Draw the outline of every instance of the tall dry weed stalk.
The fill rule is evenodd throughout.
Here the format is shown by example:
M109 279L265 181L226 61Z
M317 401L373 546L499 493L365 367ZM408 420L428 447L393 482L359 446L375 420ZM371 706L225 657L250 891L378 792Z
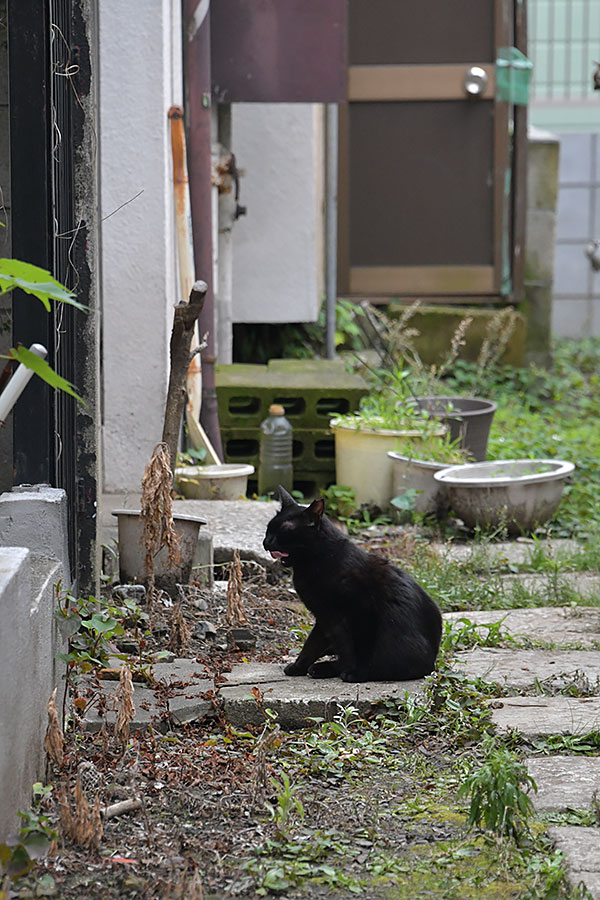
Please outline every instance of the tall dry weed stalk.
M410 321L420 308L422 302L418 299L405 308L399 317L390 317L376 307L371 307L370 312L378 324L379 333L385 344L387 356L396 368L408 365L420 381L419 390L425 393L436 393L435 386L449 371L459 356L461 348L466 344L466 333L473 320L472 316L465 316L459 322L454 332L448 353L438 365L425 366L414 344L414 340L421 335L419 329L409 327Z
M233 558L229 568L229 574L227 590L227 606L225 618L227 623L232 627L248 624L243 604L242 595L242 572L239 551L233 550Z
M168 649L175 653L180 653L188 647L192 632L184 617L181 603L177 603L173 608L171 620L171 629L168 643L167 645Z
M79 777L76 782L74 793L74 808L73 808L65 790L61 790L58 795L59 805L60 828L64 837L77 844L87 849L98 848L103 836L103 831L101 818L100 793L97 794L91 808L88 802Z
M56 703L57 687L55 687L47 704L48 722L43 745L47 757L53 761L57 767L61 768L64 758L64 735L59 723L59 718Z
M145 570L148 581L148 598L150 603L154 593L154 558L163 546L168 548L168 566L176 565L180 557L179 539L174 527L172 507L172 498L173 476L168 445L162 441L154 449L153 454L145 469L142 481L141 515L143 526L143 539L145 550Z
M491 368L497 364L502 357L515 330L517 322L518 315L513 307L509 306L497 312L489 321L486 329L486 333L477 360L477 373L480 378Z
M135 714L135 707L133 701L133 696L134 690L131 669L126 664L121 668L120 675L120 682L117 688L115 696L118 705L115 726L115 737L123 752L128 742L130 731L130 725L134 718Z

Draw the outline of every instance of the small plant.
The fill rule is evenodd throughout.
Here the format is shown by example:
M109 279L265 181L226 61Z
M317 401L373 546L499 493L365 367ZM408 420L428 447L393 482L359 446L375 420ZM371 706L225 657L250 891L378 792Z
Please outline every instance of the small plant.
M457 651L471 649L475 647L496 647L516 644L515 638L502 629L505 619L492 623L474 623L464 616L457 620L444 622L444 629L440 649L443 654L452 654Z
M533 811L533 804L526 790L537 790L537 785L524 764L508 749L496 746L488 739L485 744L489 752L485 764L468 776L457 792L459 797L470 796L469 817L470 827L481 826L501 836L508 836L518 840L521 835L529 831L529 819Z
M325 511L327 515L341 521L351 518L357 507L355 491L351 487L334 484L326 489L322 489L320 493L325 500Z
M14 259L1 258L0 263L0 296L6 295L17 288L36 297L44 306L47 311L51 311L51 301L72 305L79 310L87 313L87 308L75 300L75 295L52 277L49 272L37 266ZM71 384L55 372L48 363L25 347L20 345L10 349L7 358L25 365L52 387L69 394L83 403Z
M207 456L207 450L203 447L198 448L190 447L184 452L180 452L177 457L177 466L198 466L204 464Z
M21 822L16 835L0 845L0 860L3 870L3 874L8 876L14 881L29 873L37 861L45 856L58 836L51 823L49 818L43 810L51 796L53 788L50 784L46 786L38 782L33 785L33 801L32 808L27 812L19 811Z
M276 794L276 803L266 801L265 805L275 826L277 838L282 841L288 841L296 818L303 820L304 816L304 806L297 795L298 787L292 784L287 774L282 772L280 781L273 777L270 782Z
M111 642L124 634L126 624L133 622L135 629L147 626L148 616L131 598L124 599L122 607L110 601L92 597L84 598L76 598L68 592L58 596L55 615L61 635L69 641L68 654L57 654L58 658L77 670L80 674L84 674L93 668L105 666L108 662L109 656L115 654L115 649Z

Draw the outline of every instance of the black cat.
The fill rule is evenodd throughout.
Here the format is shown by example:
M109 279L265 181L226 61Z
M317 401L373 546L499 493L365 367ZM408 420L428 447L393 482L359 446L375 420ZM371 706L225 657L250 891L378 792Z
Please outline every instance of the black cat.
M280 487L281 509L269 523L263 545L271 554L293 568L293 583L300 598L317 620L296 661L286 666L284 674L323 678L339 676L347 682L406 680L419 678L433 671L440 641L442 628L440 611L434 602L412 577L383 558L358 548L323 514L324 502L321 498L303 508L284 489ZM334 660L316 662L325 655L335 656Z

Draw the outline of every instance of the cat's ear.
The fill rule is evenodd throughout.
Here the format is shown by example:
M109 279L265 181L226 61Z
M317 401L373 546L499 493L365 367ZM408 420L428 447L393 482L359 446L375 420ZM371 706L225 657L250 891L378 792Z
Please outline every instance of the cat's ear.
M324 511L324 501L323 497L318 499L314 500L306 510L306 512L312 524L319 525L321 522Z
M294 499L282 485L279 485L278 489L279 493L279 499L281 503L283 509L290 506L296 506L298 505Z

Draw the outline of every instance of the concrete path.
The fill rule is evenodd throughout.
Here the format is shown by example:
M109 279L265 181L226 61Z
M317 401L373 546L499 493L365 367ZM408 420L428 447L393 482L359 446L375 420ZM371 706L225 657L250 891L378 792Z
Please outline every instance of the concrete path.
M563 648L576 646L582 649L596 649L600 647L600 607L573 607L556 607L528 608L505 610L466 611L446 613L445 619L455 622L457 628L463 627L459 620L465 619L476 625L492 625L500 622L500 633L511 636L517 643L537 643L558 648ZM485 635L485 629L480 632Z
M567 749L590 732L600 732L600 607L554 606L542 608L448 613L447 619L457 624L462 617L478 625L501 623L501 633L515 638L505 647L481 647L455 655L454 668L472 678L499 684L504 696L490 701L492 722L500 733L518 732L534 746L550 736L565 736L561 753L528 757L527 765L539 788L533 799L539 813L597 809L596 790L600 796L600 757L569 755ZM331 719L342 705L353 704L361 713L378 702L423 696L423 682L350 685L336 679L324 681L284 676L280 663L239 663L217 688L189 659L155 666L163 686L158 692L136 685L136 727L152 722L173 724L199 718L213 713L215 696L230 720L239 727L264 721L263 704L277 711L282 728L302 727L313 715ZM600 574L569 572L560 567L560 560L572 558L579 548L573 541L544 542L545 552L559 562L558 575L552 572L517 574L510 567L530 565L540 546L534 542L520 541L503 544L475 545L437 545L433 548L444 557L458 562L479 561L483 570L492 560L506 590L519 586L542 601L552 602L557 579L594 604L600 599ZM177 501L180 511L205 516L213 537L216 561L228 560L235 546L243 557L269 566L273 563L262 548L263 532L279 505L244 501ZM565 826L548 829L551 837L565 855L570 881L574 888L582 881L595 899L600 900L600 827ZM105 537L117 532L109 510L125 505L135 509L137 498L105 497L100 517ZM91 712L86 721L87 728L99 727L99 718ZM116 684L105 687L111 708Z

